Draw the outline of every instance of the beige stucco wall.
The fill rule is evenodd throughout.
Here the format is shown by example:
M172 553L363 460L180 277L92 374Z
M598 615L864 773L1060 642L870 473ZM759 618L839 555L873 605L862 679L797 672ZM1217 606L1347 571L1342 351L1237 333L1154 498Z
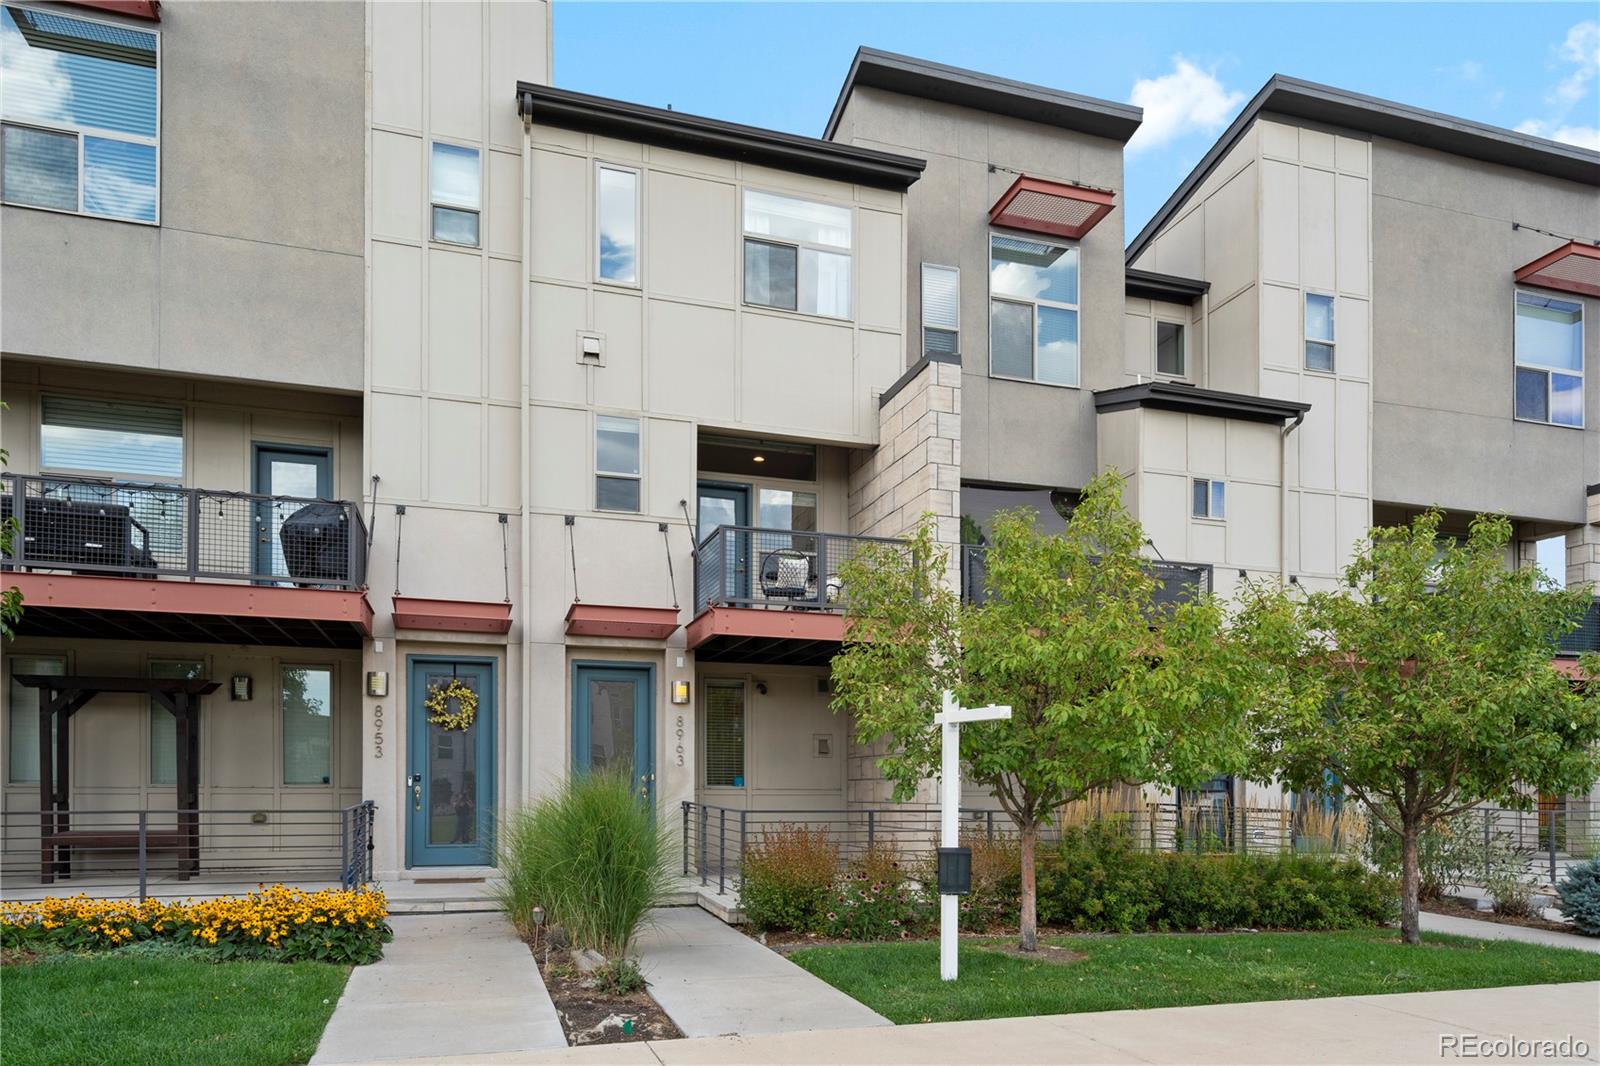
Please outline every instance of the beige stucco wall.
M1206 379L1207 375L1202 305L1198 302L1193 305L1128 296L1124 316L1124 385L1157 379L1196 384ZM1180 323L1184 328L1184 373L1180 375L1157 373L1156 350L1157 323Z

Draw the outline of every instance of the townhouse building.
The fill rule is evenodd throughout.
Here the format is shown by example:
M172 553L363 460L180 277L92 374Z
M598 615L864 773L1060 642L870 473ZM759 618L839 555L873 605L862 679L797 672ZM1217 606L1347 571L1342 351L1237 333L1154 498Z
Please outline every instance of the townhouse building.
M4 579L23 590L26 612L5 653L1 851L7 881L105 883L134 876L258 880L261 875L423 881L490 877L497 819L580 768L619 767L699 844L740 811L832 811L845 823L889 804L877 755L831 707L828 663L844 639L842 562L934 515L955 583L979 596L986 526L997 509L1025 504L1058 529L1090 476L1115 466L1172 594L1263 575L1329 588L1365 529L1438 504L1457 528L1480 509L1510 512L1522 543L1564 536L1573 580L1600 578L1594 410L1582 367L1596 359L1600 155L1281 77L1272 79L1133 243L1124 247L1123 158L1139 109L866 48L857 53L821 138L804 137L554 88L548 4L172 3L9 3L0 8L5 84L0 222L0 442L10 452L0 499L21 527Z

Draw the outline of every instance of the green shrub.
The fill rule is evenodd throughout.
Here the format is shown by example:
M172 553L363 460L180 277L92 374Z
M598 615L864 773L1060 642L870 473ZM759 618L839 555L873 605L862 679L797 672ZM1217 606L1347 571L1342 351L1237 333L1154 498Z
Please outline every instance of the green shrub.
M1516 916L1528 916L1534 913L1532 885L1527 881L1527 860L1515 847L1509 833L1495 833L1483 851L1481 876L1482 884L1493 904L1496 914Z
M1039 896L1039 923L1088 930L1129 931L1151 927L1161 899L1157 876L1160 856L1137 853L1119 825L1105 823L1090 823L1066 830L1057 846L1041 849L1036 874Z
M750 924L757 930L815 931L819 926L840 875L839 848L831 841L827 828L814 829L801 825L784 825L765 831L757 842L746 850L743 861L739 904Z
M1557 886L1558 906L1562 914L1572 921L1578 932L1591 936L1600 936L1600 860L1592 860L1570 867Z
M820 921L813 930L827 936L859 940L882 940L920 936L932 930L937 918L937 897L931 897L920 889L904 882L890 883L869 881L862 877L851 877L843 882L829 897Z
M573 773L556 794L510 816L500 830L502 878L497 894L509 917L525 934L532 929L534 907L543 907L546 923L562 925L574 947L591 948L614 960L626 956L649 910L662 903L672 882L673 833L638 797L629 774L617 772Z
M959 925L963 931L983 932L998 928L1013 929L1019 923L1021 882L1019 843L1013 838L1003 836L990 839L974 834L961 840L972 851L972 892L960 902ZM924 884L936 885L936 874L931 863Z
M1418 839L1418 857L1420 880L1419 899L1440 899L1450 888L1461 885L1481 867L1483 813L1467 811L1424 830ZM1374 816L1369 822L1370 829L1365 850L1366 860L1382 874L1398 881L1401 871L1401 843L1398 835L1390 830Z

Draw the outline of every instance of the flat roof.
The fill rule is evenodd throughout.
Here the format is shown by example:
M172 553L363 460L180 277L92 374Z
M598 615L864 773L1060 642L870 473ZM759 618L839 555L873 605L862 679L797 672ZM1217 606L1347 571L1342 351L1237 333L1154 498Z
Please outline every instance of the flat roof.
M519 114L540 124L588 132L705 155L755 163L769 167L825 178L902 191L917 180L927 165L922 159L790 134L521 81L517 86Z
M1259 113L1268 112L1368 133L1457 155L1594 186L1600 186L1600 152L1279 74L1272 76L1129 245L1124 258L1131 264L1244 134Z
M1157 380L1098 391L1093 396L1098 414L1143 407L1193 414L1279 424L1304 415L1312 406L1308 403L1207 389L1164 380Z
M872 87L1017 118L1126 142L1142 122L1142 109L1132 105L1090 97L862 46L856 53L822 137L833 138L851 94L857 86Z

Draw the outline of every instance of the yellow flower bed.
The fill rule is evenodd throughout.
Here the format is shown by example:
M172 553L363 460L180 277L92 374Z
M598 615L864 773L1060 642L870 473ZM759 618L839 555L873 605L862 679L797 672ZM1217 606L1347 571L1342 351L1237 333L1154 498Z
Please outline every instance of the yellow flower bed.
M376 960L390 935L385 894L375 890L326 890L311 892L277 883L244 896L182 901L95 899L82 895L29 902L0 902L0 942L11 948L42 940L77 950L109 949L140 940L167 938L221 948L224 955L248 955L358 963Z

